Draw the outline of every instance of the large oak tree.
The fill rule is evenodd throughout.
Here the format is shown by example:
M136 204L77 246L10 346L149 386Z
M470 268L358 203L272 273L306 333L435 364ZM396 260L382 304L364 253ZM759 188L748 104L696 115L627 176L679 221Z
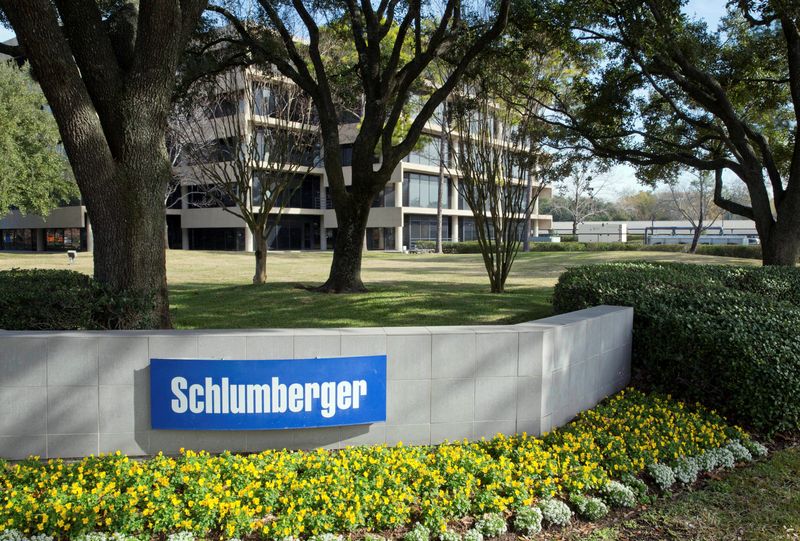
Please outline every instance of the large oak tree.
M114 290L154 297L153 311L139 323L169 326L164 243L164 192L172 176L164 139L179 60L206 5L206 0L141 0L137 2L82 0L0 0L0 7L15 33L51 108L95 231L94 277Z
M547 119L581 137L581 145L601 157L629 162L637 166L640 178L651 183L671 179L685 166L715 173L715 203L727 211L754 220L762 243L764 265L794 265L800 252L800 141L797 133L800 116L800 8L797 3L778 0L741 0L728 2L729 13L718 30L710 30L705 23L686 17L679 0L529 0L533 14L531 27L560 36L564 47L580 56L602 51L604 58L570 86L571 101L558 94L547 106ZM751 203L743 204L725 197L726 170L742 180L747 187Z
M328 281L318 289L327 292L359 292L365 289L360 276L363 245L370 208L374 199L386 185L399 162L414 148L427 122L459 81L472 61L500 35L507 22L510 0L500 0L492 14L470 13L470 7L458 0L438 2L383 0L376 2L349 0L282 1L258 0L260 15L255 22L219 4L211 6L236 32L229 42L247 49L254 59L273 65L312 97L318 111L324 154L324 162L338 225L333 259ZM342 167L340 128L354 122L343 87L360 100L358 127L352 150L352 186L346 185ZM326 35L331 29L347 40L356 54L332 54ZM437 86L430 85L428 69L437 60L452 64L449 76ZM420 97L420 106L409 114L409 104ZM211 44L218 46L224 39L216 38Z

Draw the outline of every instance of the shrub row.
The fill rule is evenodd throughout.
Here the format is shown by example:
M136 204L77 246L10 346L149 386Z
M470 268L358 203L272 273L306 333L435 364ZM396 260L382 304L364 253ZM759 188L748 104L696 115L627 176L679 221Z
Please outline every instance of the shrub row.
M407 532L406 541L427 541L431 534L456 541L447 528L468 516L477 519L475 527L482 536L495 537L507 530L504 514L515 513L514 528L524 533L535 533L542 519L563 526L573 514L566 500L583 516L599 516L607 506L633 505L632 497L648 490L636 477L657 463L670 472L689 458L719 452L737 442L759 454L763 448L711 411L630 389L581 414L575 421L540 438L524 435L434 446L358 447L335 451L267 451L254 455L211 455L188 451L175 458L160 455L145 461L133 461L119 454L86 458L78 462L28 460L15 465L0 463L0 530L13 528L26 535L43 534L72 540L93 531L114 532L144 539L163 539L182 531L212 539L285 539L290 536L323 541L348 532ZM718 460L703 462L713 470Z
M554 291L554 310L561 313L601 304L632 306L634 310L633 363L647 383L657 389L674 393L685 399L701 401L744 423L767 433L800 428L800 307L800 270L793 268L716 266L635 262L576 267L562 274Z
M0 329L13 330L71 330L133 328L152 328L155 322L150 319L152 300L136 295L121 293L113 293L106 287L96 282L92 278L77 272L65 270L26 270L15 269L0 272Z
M535 252L563 252L586 251L648 251L671 252L688 252L689 245L646 245L636 242L604 242L590 243L570 241L557 243L539 242L530 244L530 251ZM761 246L729 245L699 245L696 254L705 255L754 259L761 259ZM463 242L444 242L442 248L444 253L455 254L480 253L480 248L477 241L467 241ZM415 246L422 249L429 250L435 249L435 241L418 241Z

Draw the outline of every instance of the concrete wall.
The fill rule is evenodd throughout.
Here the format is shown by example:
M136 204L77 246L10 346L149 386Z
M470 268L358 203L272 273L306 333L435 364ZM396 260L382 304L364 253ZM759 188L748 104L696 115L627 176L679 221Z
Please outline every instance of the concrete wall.
M130 455L177 452L180 447L209 450L255 451L272 447L304 448L404 442L411 444L437 443L449 439L490 437L497 433L525 432L537 434L563 424L604 397L623 388L629 381L633 309L604 306L513 326L441 327L211 331L27 332L0 331L0 458L17 459L33 454L45 457L75 457L119 450ZM381 354L388 355L387 422L363 426L273 431L166 431L150 429L149 394L149 358L269 359Z
M596 242L627 242L627 231L626 224L619 224L600 222L588 222L578 225L577 232L577 241L589 243Z

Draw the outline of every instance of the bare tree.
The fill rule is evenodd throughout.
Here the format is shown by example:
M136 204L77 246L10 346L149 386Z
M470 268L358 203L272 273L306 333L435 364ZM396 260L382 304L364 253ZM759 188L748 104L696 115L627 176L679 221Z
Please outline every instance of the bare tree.
M519 107L504 100L486 86L466 85L455 92L449 107L450 112L449 131L450 152L457 157L456 170L451 172L452 176L459 175L458 191L472 211L478 241L489 278L492 292L501 293L522 243L521 238L534 206L546 183L540 181L529 192L526 179L534 173L535 165L540 156L537 148L531 139L533 118L529 107Z
M320 162L319 131L315 125L315 110L312 100L295 84L271 72L262 73L233 70L217 76L192 96L190 102L177 110L172 123L176 138L184 146L183 179L190 170L194 179L192 189L201 194L201 203L217 206L243 220L253 236L255 253L255 269L253 284L263 284L266 280L266 263L269 239L292 195Z
M711 173L707 171L696 171L688 181L678 180L669 184L669 189L673 204L683 217L688 220L694 229L692 241L689 252L695 254L701 234L712 226L725 210L714 204L714 195L715 181Z
M567 175L558 184L558 192L561 202L554 204L552 208L563 210L570 215L572 223L572 234L577 236L577 227L587 219L602 212L596 197L606 184L604 180L596 184L596 173L591 162L587 160L583 160L567 168Z

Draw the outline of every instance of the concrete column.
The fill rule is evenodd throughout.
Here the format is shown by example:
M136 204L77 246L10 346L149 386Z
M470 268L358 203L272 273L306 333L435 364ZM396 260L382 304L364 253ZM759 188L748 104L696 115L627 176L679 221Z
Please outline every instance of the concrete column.
M532 233L533 236L538 237L539 235L539 224L538 219L533 218L535 219L532 219L531 229Z
M188 202L187 198L188 188L185 184L180 186L181 198L181 209L188 209Z
M182 250L189 250L189 229L187 228L182 228L181 230L182 234L181 247Z
M36 237L36 251L38 252L45 251L45 229L35 229Z
M94 244L92 224L87 213L85 220L86 236L86 251L91 253L94 249Z
M394 227L394 241L395 243L394 250L399 252L403 250L403 226ZM403 184L402 180L395 183L395 207L403 207Z
M323 251L327 250L327 239L325 223L324 217L321 217L320 222L320 250ZM324 207L324 198L321 205Z
M450 227L451 237L453 242L459 242L459 220L458 216L453 216L449 219L451 219L451 229Z
M452 181L451 180L452 184L450 196L450 208L454 210L458 210L458 203L459 199L458 186L459 181L457 177L451 177Z
M254 238L252 233L249 227L244 227L244 251L249 252L254 252Z

